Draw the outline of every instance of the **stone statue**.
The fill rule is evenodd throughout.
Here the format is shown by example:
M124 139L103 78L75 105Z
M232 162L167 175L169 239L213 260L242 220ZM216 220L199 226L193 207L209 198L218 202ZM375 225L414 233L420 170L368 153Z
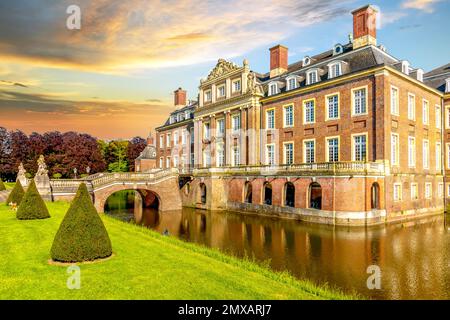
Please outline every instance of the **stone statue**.
M24 187L28 185L28 180L26 176L26 171L24 167L22 162L21 162L18 168L18 172L16 181L18 181L20 182L23 187L24 185Z
M254 72L250 72L247 77L247 91L253 94L260 94L262 93L262 89L260 85L258 83L257 85L256 76Z
M48 174L48 172L44 157L43 155L40 155L39 159L37 161L38 165L38 169L36 175L37 176L49 175Z

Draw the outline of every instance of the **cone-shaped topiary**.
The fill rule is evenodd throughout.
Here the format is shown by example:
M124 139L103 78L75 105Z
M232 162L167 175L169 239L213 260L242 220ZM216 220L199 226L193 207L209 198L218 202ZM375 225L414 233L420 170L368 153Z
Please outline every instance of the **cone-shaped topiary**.
M0 191L2 191L6 190L6 188L2 180L0 178Z
M86 185L82 183L79 188L76 195L57 232L51 250L51 256L54 261L67 262L76 262L89 261L108 257L112 255L112 251L111 242L106 229L90 198Z
M49 212L43 200L38 191L34 180L32 180L18 208L16 216L18 220L22 220L43 219L50 218Z
M13 189L10 193L7 199L6 204L9 205L10 203L14 203L18 206L21 202L25 193L25 192L19 180L18 179Z

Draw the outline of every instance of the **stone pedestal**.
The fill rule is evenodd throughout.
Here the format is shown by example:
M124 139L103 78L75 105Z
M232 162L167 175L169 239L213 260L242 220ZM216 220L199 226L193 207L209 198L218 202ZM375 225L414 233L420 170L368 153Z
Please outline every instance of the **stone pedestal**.
M37 188L41 196L44 200L50 201L52 200L51 195L51 191L50 180L48 174L44 175L40 175L34 178L36 185Z

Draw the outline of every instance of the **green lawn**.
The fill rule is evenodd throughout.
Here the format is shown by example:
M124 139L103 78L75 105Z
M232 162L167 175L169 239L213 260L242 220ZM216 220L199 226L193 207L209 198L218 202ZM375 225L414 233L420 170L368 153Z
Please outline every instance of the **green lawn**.
M12 189L13 189L13 188L15 184L15 182L4 182L4 184L7 190Z
M286 274L275 273L252 262L231 257L214 250L185 242L171 237L165 237L155 232L102 215L113 245L114 256L110 259L102 262L81 265L81 290L68 290L66 284L68 276L65 266L48 265L49 253L55 233L68 207L68 202L47 203L52 216L49 220L17 221L14 212L4 205L0 203L0 299L346 299L350 297L337 292L318 287L306 281L299 281Z

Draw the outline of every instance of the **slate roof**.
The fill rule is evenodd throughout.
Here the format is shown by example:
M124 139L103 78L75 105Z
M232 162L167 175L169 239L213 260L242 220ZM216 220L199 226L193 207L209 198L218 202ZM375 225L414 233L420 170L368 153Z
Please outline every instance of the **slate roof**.
M431 71L424 74L424 83L431 87L432 87L442 92L445 92L446 86L446 79L450 78L450 63L447 64L439 67L432 70Z

